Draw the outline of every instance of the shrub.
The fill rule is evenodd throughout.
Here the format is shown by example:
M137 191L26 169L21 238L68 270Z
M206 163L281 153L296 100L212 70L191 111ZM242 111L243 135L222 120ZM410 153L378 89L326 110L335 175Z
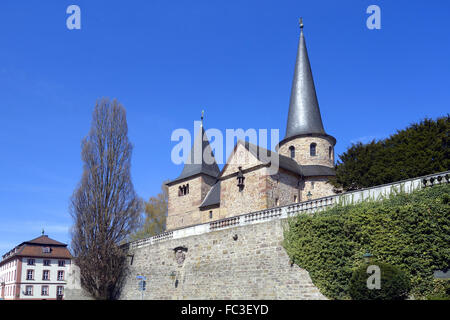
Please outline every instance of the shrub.
M410 283L408 278L404 272L392 265L380 262L374 262L363 265L353 272L353 274L350 280L349 289L350 297L355 300L402 300L407 298L410 288ZM374 265L380 267L380 285L379 289L375 288L369 289L367 282L372 273L373 272L368 273L367 270L370 265Z
M450 184L443 184L427 188L408 194L401 193L383 201L365 202L354 205L336 206L325 211L297 216L290 220L284 235L284 246L292 261L308 271L314 284L329 298L344 299L350 298L349 285L353 272L363 263L362 256L368 249L377 261L388 263L397 267L405 272L411 283L411 294L419 300L436 293L437 284L433 276L434 270L445 270L450 264L450 204L447 200L450 193Z

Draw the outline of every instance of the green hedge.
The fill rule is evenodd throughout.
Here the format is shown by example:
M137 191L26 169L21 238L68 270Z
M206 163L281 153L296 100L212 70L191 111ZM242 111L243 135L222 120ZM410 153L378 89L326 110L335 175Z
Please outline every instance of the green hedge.
M349 289L349 293L352 299L357 300L402 300L407 299L410 288L409 278L403 271L389 264L372 260L371 262L363 265L353 272L352 278L350 280ZM368 269L371 266L377 266L380 271L380 288L368 288L368 278L373 275L373 270ZM369 270L371 274L367 274Z
M341 299L349 299L349 284L353 272L364 263L362 256L368 249L376 260L394 265L405 272L411 283L411 294L416 298L446 295L442 283L433 278L433 271L437 269L441 270L450 266L450 184L444 184L407 194L400 194L385 200L376 202L364 202L356 205L336 206L325 211L309 215L300 215L289 220L284 237L284 246L292 261L309 272L314 283L328 298Z

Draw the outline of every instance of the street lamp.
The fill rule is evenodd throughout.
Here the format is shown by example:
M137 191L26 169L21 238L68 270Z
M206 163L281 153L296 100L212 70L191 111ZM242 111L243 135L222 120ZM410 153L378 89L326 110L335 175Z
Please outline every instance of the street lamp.
M369 263L371 258L373 255L367 250L365 254L363 256L364 260L367 264Z

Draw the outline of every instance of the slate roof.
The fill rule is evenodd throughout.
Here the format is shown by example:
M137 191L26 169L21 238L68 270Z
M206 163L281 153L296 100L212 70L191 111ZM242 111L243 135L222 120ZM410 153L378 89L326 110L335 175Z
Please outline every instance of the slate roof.
M334 168L329 167L320 165L302 165L301 167L302 173L303 171L304 176L308 177L309 176L335 176L336 174Z
M302 27L299 42L294 74L292 84L288 118L285 139L302 134L325 134L316 93L314 82L309 59L307 51L305 39Z
M295 160L292 159L283 155L278 154L278 158L276 157L277 153L246 141L240 140L237 142L243 144L245 148L249 151L260 161L266 164L272 161L278 161L279 167L301 175L302 175L301 169Z
M204 200L200 206L200 208L204 208L213 205L219 205L220 203L220 188L221 182L219 181L215 183L207 194Z
M198 174L205 174L216 178L220 173L219 168L212 153L210 145L203 126L201 126L201 129L198 134L191 149L190 153L187 158L187 160L180 175L175 179L166 184L171 184L177 181L188 178L194 176ZM212 154L213 163L211 164L207 163L203 157L204 154Z

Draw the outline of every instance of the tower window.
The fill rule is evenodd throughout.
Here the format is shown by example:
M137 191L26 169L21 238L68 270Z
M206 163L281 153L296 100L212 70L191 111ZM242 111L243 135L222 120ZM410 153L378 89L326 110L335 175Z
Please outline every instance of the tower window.
M295 148L294 146L290 146L289 148L290 154L290 156L292 159L295 158Z
M279 198L275 198L275 206L278 206L279 204Z
M180 186L178 191L178 195L181 196L188 194L189 194L189 184L181 186Z
M297 203L297 195L294 195L294 203Z
M310 156L316 156L316 145L317 147L316 143L312 143L310 146Z
M329 150L329 159L333 158L332 157L332 148L330 145Z
M209 211L209 218L212 219L213 217L213 211Z

